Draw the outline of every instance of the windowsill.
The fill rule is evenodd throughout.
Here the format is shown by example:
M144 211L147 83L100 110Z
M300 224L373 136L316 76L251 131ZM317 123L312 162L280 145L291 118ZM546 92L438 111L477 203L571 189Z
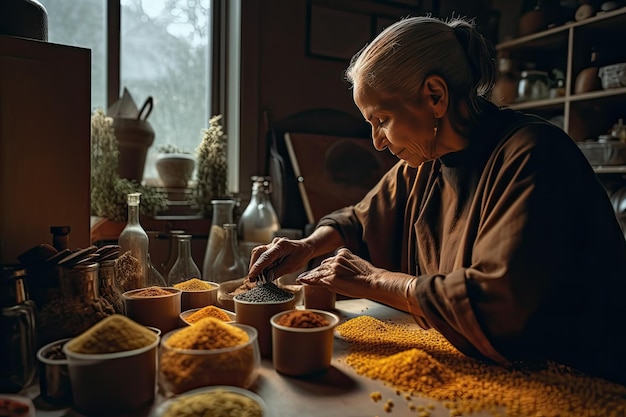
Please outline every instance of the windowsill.
M194 238L208 238L208 234L211 224L211 220L197 215L187 216L168 216L142 217L140 220L143 228L148 232L165 233L171 230L183 230L187 233L191 234ZM98 242L116 241L119 235L127 223L114 221L106 218L95 216L91 216L90 222L91 238L92 244L98 244Z

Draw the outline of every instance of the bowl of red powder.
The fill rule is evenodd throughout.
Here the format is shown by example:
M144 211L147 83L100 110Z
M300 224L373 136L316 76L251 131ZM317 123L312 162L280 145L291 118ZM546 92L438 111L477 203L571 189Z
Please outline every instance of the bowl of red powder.
M274 368L279 372L287 375L300 376L326 371L330 367L334 345L334 329L338 324L340 320L336 314L321 310L309 309L294 309L274 314L270 320L272 328L272 357Z

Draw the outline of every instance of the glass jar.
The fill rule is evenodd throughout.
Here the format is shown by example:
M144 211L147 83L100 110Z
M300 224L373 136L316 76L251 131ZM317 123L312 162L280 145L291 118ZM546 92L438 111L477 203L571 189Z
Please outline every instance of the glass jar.
M224 242L212 268L211 275L211 281L220 283L233 280L239 279L243 277L247 274L247 266L239 250L237 235L237 224L231 223L223 224L225 234L224 237Z
M168 275L167 282L169 286L192 279L192 278L201 279L201 273L193 259L191 251L191 234L181 234L176 236L178 243L178 257L174 265Z
M223 244L224 240L224 232L223 225L233 223L233 212L236 202L231 199L224 200L211 200L213 210L212 219L203 265L202 276L205 281L213 281L212 268Z
M122 297L122 293L118 287L115 275L115 260L102 261L99 267L100 295L110 303L114 309L116 313L124 314L124 306Z
M147 234L140 224L139 216L140 212L139 206L141 193L131 193L127 194L128 214L127 224L120 234L118 239L118 243L120 247L120 258L127 258L122 260L126 266L124 269L124 276L118 277L123 291L146 287L147 282L148 264L147 256L148 258L149 239Z
M239 234L244 242L254 242L260 244L265 244L270 243L273 238L275 233L281 228L278 218L270 199L271 189L271 177L259 176L252 176L252 193L250 202L242 214L239 224Z
M108 300L100 295L99 264L95 262L89 263L85 262L69 267L59 266L60 296L49 300L42 308L39 316L40 320L39 333L41 344L44 345L53 341L77 336L106 317L117 312Z
M0 272L0 306L1 310L0 321L0 366L0 392L11 393L17 393L32 383L36 373L35 359L36 345L36 308L34 302L28 298L28 295L25 270L17 266L11 267L6 266Z

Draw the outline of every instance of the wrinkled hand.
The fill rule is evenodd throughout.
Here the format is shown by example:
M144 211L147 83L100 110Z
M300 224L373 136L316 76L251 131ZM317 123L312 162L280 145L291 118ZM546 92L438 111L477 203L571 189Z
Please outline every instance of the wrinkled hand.
M336 255L326 259L316 268L299 275L298 281L304 284L323 286L328 288L335 292L351 297L362 298L369 298L372 294L373 283L380 274L381 270L375 267L367 261L355 255L349 250L345 248L341 248L336 251Z
M303 269L308 263L313 256L314 248L301 240L294 240L276 237L270 244L257 246L252 250L248 275L249 281L255 281L260 273L268 270L272 270L275 277L280 277L287 274Z

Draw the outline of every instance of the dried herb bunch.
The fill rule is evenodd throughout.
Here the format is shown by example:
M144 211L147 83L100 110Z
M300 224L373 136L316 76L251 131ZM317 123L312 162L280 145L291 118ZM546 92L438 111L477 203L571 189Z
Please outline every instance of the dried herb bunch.
M216 115L209 119L209 127L203 130L203 137L201 143L197 149L197 185L194 191L193 198L193 202L197 207L202 215L208 217L212 216L212 209L211 200L218 199L225 199L230 197L227 186L227 138L222 126L222 115Z
M140 210L141 214L153 216L159 211L164 210L167 206L167 195L153 187L144 186L134 181L119 177L118 168L119 151L112 123L112 118L108 117L101 109L96 109L92 115L91 120L91 214L97 216L108 218L117 221L127 221L127 194L137 192L141 193L141 199Z

